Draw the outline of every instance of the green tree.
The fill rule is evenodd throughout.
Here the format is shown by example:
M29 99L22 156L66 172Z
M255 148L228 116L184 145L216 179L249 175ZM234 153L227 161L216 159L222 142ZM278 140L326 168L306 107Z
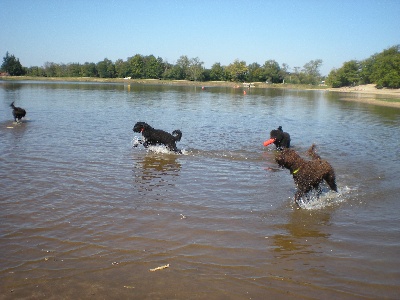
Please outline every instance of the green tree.
M210 81L211 79L210 80L210 75L211 69L208 69L204 68L202 75L202 81Z
M300 67L293 67L293 71L292 72L288 72L289 82L293 84L300 84L300 79L302 75L301 70L300 72Z
M78 63L71 63L67 65L67 76L72 77L80 77L81 75L81 65Z
M329 74L326 81L327 84L333 87L338 87L354 85L358 85L360 82L360 63L355 60L344 63L342 67L336 70L332 70Z
M86 77L98 77L96 66L96 64L94 63L85 62L81 67L81 76Z
M375 56L375 61L372 68L371 79L377 86L377 87L400 88L400 45L399 45L388 48L381 53Z
M61 77L62 73L62 69L61 65L51 62L45 62L44 67L44 68L45 77Z
M287 83L289 81L290 84L290 74L289 69L290 69L288 64L284 63L283 63L280 68L279 74L280 78L282 78L283 83Z
M281 76L281 70L279 64L274 60L269 60L265 62L262 68L263 68L263 71L265 80L271 83L280 83L284 80L283 79Z
M102 78L115 78L115 73L116 75L115 68L115 67L111 60L110 60L106 58L104 60L97 63L96 67L98 74L99 77Z
M345 81L345 85L358 85L360 81L360 66L359 62L355 60L351 60L351 61L344 63L342 68L341 68L343 75L343 80Z
M302 83L307 84L311 84L315 85L319 83L321 79L321 73L320 75L319 69L321 66L323 61L320 59L316 59L318 60L312 60L304 65L302 71L303 75L300 79Z
M327 80L326 78L326 83L329 87L330 86L334 88L337 88L342 86L342 84L340 80L340 78L338 74L338 69L332 69L328 75Z
M360 62L360 70L359 74L360 78L360 84L369 84L372 82L371 75L373 71L373 66L375 62L375 58L376 57L372 56L371 57Z
M26 75L30 76L39 77L44 77L45 75L44 69L41 67L36 66L32 66L32 67L27 68L26 73Z
M119 78L124 78L128 76L129 71L129 67L128 63L122 60L123 59L118 59L117 61L116 59L114 66L115 64L116 77Z
M163 77L164 79L173 80L180 80L184 78L184 76L182 72L182 68L176 65L174 65L168 64L168 65L163 73Z
M261 81L265 81L263 71L261 67L258 63L253 63L248 65L248 75L247 80L252 82L257 81L255 82Z
M157 79L161 78L163 71L163 63L161 58L157 58L153 55L148 56L144 57L144 78Z
M189 60L189 65L187 69L188 77L189 80L197 81L199 80L203 80L203 75L204 69L203 65L204 63L197 57Z
M211 68L210 73L210 80L217 81L225 81L226 79L225 68L219 63L214 63Z
M3 57L3 62L1 66L1 70L8 73L9 75L14 76L20 76L25 74L25 72L18 58L17 59L14 55L10 55L8 51L7 50L5 57Z
M375 83L380 88L384 87L393 88L400 88L400 44L389 48L377 54L373 55L369 58L360 62L353 60L354 61L345 62L341 68L332 70L328 76L327 81L328 84L334 87L348 86L355 84L364 84Z
M182 55L177 61L175 65L176 67L180 69L180 71L181 77L179 78L174 78L177 79L190 79L190 75L189 70L190 62L189 58L185 55Z
M245 62L243 61L239 61L239 59L236 59L235 61L226 67L226 72L230 81L239 81L243 82L246 78L248 73L248 67L247 67Z
M143 55L137 54L136 55L128 59L127 64L128 62L128 69L127 76L138 79L144 77L144 66L145 64Z

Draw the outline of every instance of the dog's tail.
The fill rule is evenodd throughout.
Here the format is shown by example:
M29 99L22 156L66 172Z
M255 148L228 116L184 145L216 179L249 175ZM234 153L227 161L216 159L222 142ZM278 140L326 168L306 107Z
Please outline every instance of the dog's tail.
M180 141L182 136L182 132L179 130L174 130L172 133L173 137L174 135L175 141Z
M312 145L307 151L307 155L311 157L313 160L320 159L322 158L317 154L315 149L317 145L313 144Z
M15 108L14 104L14 100L10 105L10 107L14 109Z

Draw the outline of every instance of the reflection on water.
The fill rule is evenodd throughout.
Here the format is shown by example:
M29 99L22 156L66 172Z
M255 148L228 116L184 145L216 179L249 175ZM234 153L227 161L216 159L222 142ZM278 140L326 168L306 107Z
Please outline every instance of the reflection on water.
M48 81L44 82L38 81L5 81L0 84L2 88L7 91L15 91L34 87L35 89L44 90L58 90L62 89L73 90L89 90L96 91L100 90L104 91L117 90L121 91L124 90L124 84L106 83L98 83L92 82L89 84L85 84L81 82L75 82L71 81L65 82L53 81L55 82Z
M311 253L315 252L313 245L316 243L323 243L325 239L329 238L330 234L322 232L325 227L329 226L330 218L330 212L328 211L314 212L316 211L311 212L304 210L294 210L290 215L289 221L285 224L281 224L276 226L277 229L282 229L286 232L284 233L275 234L272 238L276 247L274 250L278 253L278 258L294 256L300 253Z
M133 169L134 175L134 181L139 191L151 191L157 188L168 188L168 186L173 186L179 173L181 166L177 159L177 154L150 153L139 155L135 158L135 164Z
M251 89L245 96L242 89L211 87L202 88L155 85L94 84L78 83L0 82L0 242L3 250L0 259L0 290L4 299L60 298L177 299L266 299L318 299L397 298L400 273L398 218L399 200L400 149L399 144L400 110L344 101L336 94L318 91L301 91L277 89ZM290 133L294 150L303 153L315 142L318 153L335 168L339 193L324 191L321 197L297 210L292 200L296 189L290 173L277 167L274 158L275 150L261 146L270 130L280 126ZM133 123L143 121L168 131L181 128L183 136L178 146L185 154L179 155L131 146ZM21 124L14 124L9 106L13 100L27 110L27 119ZM170 268L152 273L149 269L170 263Z

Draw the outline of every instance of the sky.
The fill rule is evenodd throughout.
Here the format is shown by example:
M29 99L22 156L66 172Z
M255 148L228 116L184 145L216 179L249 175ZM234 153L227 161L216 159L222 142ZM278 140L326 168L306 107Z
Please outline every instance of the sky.
M24 67L43 66L47 61L60 64L93 62L97 63L107 58L114 62L118 59L124 60L135 55L153 55L173 64L184 54L189 58L199 58L207 69L216 63L226 66L237 60L263 65L267 60L274 60L280 64L287 64L290 72L295 67L302 67L311 60L322 59L320 73L327 76L333 68L340 68L344 62L352 60L363 60L392 46L400 45L400 0L245 0L239 1L212 0L181 0L107 0L0 0L0 54L3 59L7 51L18 59Z

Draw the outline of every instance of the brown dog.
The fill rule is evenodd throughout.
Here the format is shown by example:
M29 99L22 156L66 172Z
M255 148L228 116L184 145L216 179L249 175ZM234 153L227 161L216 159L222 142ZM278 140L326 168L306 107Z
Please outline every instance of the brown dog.
M314 143L306 153L313 159L311 161L305 160L298 155L293 149L286 148L277 153L276 160L279 166L289 169L293 177L298 190L295 194L294 200L298 205L298 200L313 189L318 190L318 194L321 194L320 184L324 179L331 189L337 192L337 188L335 176L335 173L332 167L327 161L322 159L315 151L315 147Z

